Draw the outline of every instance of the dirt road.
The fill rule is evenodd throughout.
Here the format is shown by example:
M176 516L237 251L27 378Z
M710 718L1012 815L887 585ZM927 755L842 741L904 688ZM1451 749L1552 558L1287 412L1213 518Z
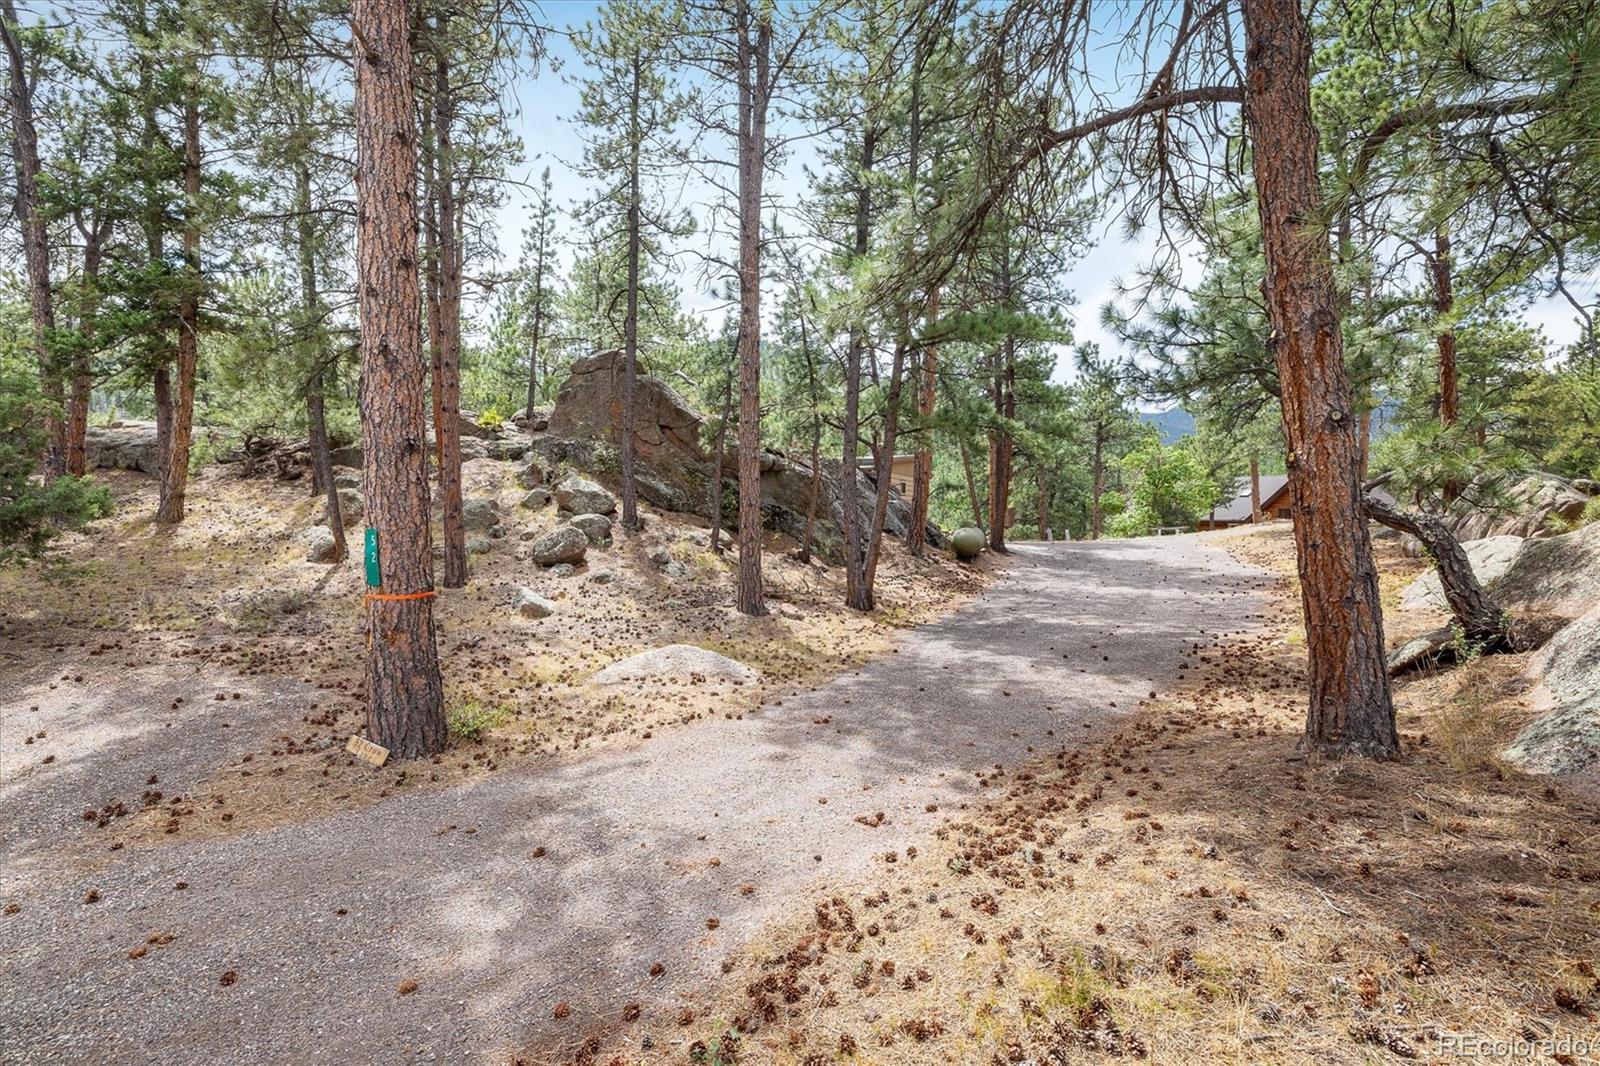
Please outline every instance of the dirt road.
M4 679L3 900L21 909L0 918L0 1061L117 1063L503 1061L529 1047L536 1062L598 1029L618 1026L629 1003L643 1011L631 1027L658 1043L679 1039L675 1019L694 983L818 882L858 879L929 832L946 813L984 791L983 775L1089 734L1171 680L1187 642L1254 624L1263 578L1195 537L1019 547L1011 571L956 616L909 633L898 654L743 720L695 723L632 749L497 774L460 788L396 795L374 807L228 839L122 850L92 869L69 843L97 794L165 758L167 781L196 775L241 738L208 736L170 705L158 679L130 678L119 692L88 682L83 699L30 711L54 676ZM279 686L240 715L241 735L298 720L311 689ZM47 775L25 756L20 737L41 730L66 736L65 758Z

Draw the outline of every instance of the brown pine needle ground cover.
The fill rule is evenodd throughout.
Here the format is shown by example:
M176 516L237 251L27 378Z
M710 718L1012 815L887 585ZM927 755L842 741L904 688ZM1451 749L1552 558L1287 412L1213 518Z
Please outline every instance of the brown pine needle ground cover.
M1498 1041L1478 1061L1506 1061L1505 1042L1532 1045L1517 1061L1581 1063L1600 1055L1600 810L1589 797L1496 764L1491 743L1518 714L1518 658L1488 659L1398 686L1405 759L1392 764L1307 759L1295 751L1303 713L1303 645L1293 584L1284 578L1264 630L1244 638L1192 644L1186 684L1143 705L1104 743L1066 749L1005 776L1010 783L989 802L950 812L935 837L884 859L872 881L823 888L809 913L796 915L724 962L725 981L683 1007L676 1032L644 1031L620 1017L615 1031L593 1039L577 1061L603 1063L1054 1063L1139 1058L1158 1063L1366 1063L1450 1058L1472 1040ZM1292 544L1285 526L1222 539L1248 559L1292 575ZM1420 569L1386 546L1389 589Z
M797 562L792 541L773 536L764 557L770 617L749 620L731 609L735 554L708 551L703 521L646 510L646 531L594 549L578 573L562 579L518 555L522 532L556 525L555 509L522 510L511 464L478 459L465 464L465 495L497 499L507 534L471 558L466 588L440 591L435 614L454 738L448 751L428 763L373 770L343 750L365 721L359 524L347 530L355 558L338 567L306 562L299 533L321 521L321 504L299 483L240 479L229 470L210 466L194 479L187 520L175 529L155 528L153 479L121 472L100 473L117 498L117 514L66 540L61 563L0 572L0 687L32 693L27 702L85 698L120 690L183 715L183 744L206 766L193 781L162 780L141 794L85 797L109 847L228 835L372 803L396 790L454 783L530 759L578 758L605 747L636 744L708 717L740 717L788 693L816 685L892 650L905 628L952 612L985 586L989 563L965 567L936 552L919 561L891 543L879 571L880 611L866 616L843 607L843 568ZM759 669L761 681L663 683L628 696L589 683L595 672L621 657L670 643L701 644ZM108 738L54 735L7 753L11 774L48 774L51 747L101 744ZM557 601L557 614L538 620L519 618L510 607L519 584ZM681 576L666 575L650 558L663 550L686 568ZM292 700L300 710L287 720L273 700Z

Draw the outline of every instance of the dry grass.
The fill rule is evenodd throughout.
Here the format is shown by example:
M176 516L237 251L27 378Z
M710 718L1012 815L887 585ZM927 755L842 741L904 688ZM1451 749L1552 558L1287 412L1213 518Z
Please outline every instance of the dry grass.
M693 519L647 512L647 530L606 550L592 549L585 569L563 580L527 560L518 533L555 524L554 508L522 511L510 464L476 461L465 465L466 495L497 498L508 534L471 560L468 586L440 593L435 614L449 709L488 708L499 723L475 740L458 741L431 765L373 772L342 751L346 738L365 729L360 561L337 567L305 562L300 532L320 521L320 506L300 484L240 480L225 469L209 468L191 484L189 517L175 530L153 527L154 487L149 478L120 472L103 475L118 499L118 514L69 539L59 565L0 573L0 660L18 669L88 648L112 684L120 667L156 663L178 670L205 663L246 675L301 679L322 691L309 713L265 748L241 752L179 802L118 821L118 839L129 845L192 836L221 836L370 803L394 791L459 781L522 761L643 743L662 732L709 717L740 717L789 692L810 687L891 650L904 628L952 611L984 586L988 564L961 567L944 556L913 560L895 545L885 552L878 583L883 609L869 617L843 608L843 571L795 561L792 543L774 537L763 557L772 616L751 620L732 610L733 558L709 552ZM675 641L705 646L740 659L762 672L759 684L663 685L624 695L588 683L594 672L622 656ZM537 621L521 619L509 607L519 584L557 600L559 613ZM684 577L668 578L649 559L662 548L690 568ZM588 580L604 569L614 579L605 585ZM358 555L360 526L349 530Z
M822 887L809 913L795 914L724 963L725 980L686 1006L684 1016L630 1021L580 1056L590 1062L906 1063L1053 1063L1136 1057L1159 1063L1366 1063L1449 1056L1449 1034L1529 1040L1596 1040L1600 919L1600 813L1580 795L1502 768L1491 754L1519 713L1516 659L1483 660L1399 688L1405 759L1392 764L1308 760L1295 749L1303 712L1303 644L1293 641L1298 601L1285 579L1265 630L1249 638L1192 647L1188 684L1141 707L1106 743L1067 749L1001 777L992 801L949 813L937 835L883 863L868 882ZM1220 539L1241 555L1293 574L1286 529ZM1537 1061L1590 1061L1558 1045ZM1386 553L1386 591L1404 577Z

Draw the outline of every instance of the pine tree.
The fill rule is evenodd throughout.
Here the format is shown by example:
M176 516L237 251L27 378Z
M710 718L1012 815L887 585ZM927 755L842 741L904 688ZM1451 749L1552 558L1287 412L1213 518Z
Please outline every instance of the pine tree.
M362 370L361 402L369 552L367 695L369 738L402 758L430 755L443 749L447 736L433 618L432 548L429 527L417 234L416 136L408 5L402 0L355 0L351 15L355 52L355 123L357 158L357 287L360 313Z

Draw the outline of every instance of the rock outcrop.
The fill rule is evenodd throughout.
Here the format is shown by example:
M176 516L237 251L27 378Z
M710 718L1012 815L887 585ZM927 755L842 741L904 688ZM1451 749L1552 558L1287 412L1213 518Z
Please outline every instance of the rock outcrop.
M713 517L712 487L715 482L725 528L737 527L737 449L728 443L720 471L702 443L702 417L667 383L644 372L637 378L634 438L637 463L636 482L641 500L663 510ZM618 473L622 392L622 360L619 352L604 352L574 363L551 412L547 432L532 437L532 450L551 464L564 463L616 485ZM798 540L804 535L813 475L808 463L779 452L765 450L761 453L763 526ZM813 551L834 561L842 557L841 528L843 513L839 500L837 464L823 463ZM892 496L885 524L886 536L902 538L910 520L910 506L896 494ZM862 477L859 510L862 523L870 522L874 491L870 476ZM926 535L933 546L945 545L944 533L930 524Z
M597 673L593 679L596 684L608 685L655 679L692 683L699 681L718 680L748 683L758 680L759 676L755 670L733 659L694 645L675 644L637 654L614 663Z
M1557 535L1581 515L1593 492L1594 484L1587 482L1574 482L1546 472L1532 472L1510 479L1498 474L1481 475L1470 482L1442 520L1461 541L1478 540L1499 536L1540 537ZM1406 537L1403 542L1404 549L1413 556L1421 552L1414 538Z
M1524 727L1503 754L1510 761L1531 772L1554 774L1578 773L1600 763L1600 602L1559 632L1540 652L1530 671L1541 681L1535 691L1535 705L1545 712Z
M157 445L157 431L155 422L119 421L102 426L88 426L85 435L86 464L90 469L119 469L136 471L151 475L159 474L160 454Z
M1526 541L1496 586L1495 594L1503 607L1518 611L1575 617L1587 611L1600 597L1600 523L1593 523L1569 533L1545 538L1532 538Z

